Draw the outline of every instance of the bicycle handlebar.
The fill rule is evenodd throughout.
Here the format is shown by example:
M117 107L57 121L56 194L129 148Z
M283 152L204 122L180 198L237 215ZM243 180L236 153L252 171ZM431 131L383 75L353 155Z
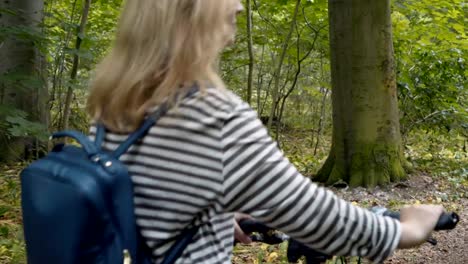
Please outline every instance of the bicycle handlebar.
M255 232L263 234L267 234L275 230L262 223L256 220L252 219L244 219L239 222L240 227L246 234L250 234ZM440 217L434 229L436 231L445 230L449 230L454 229L460 220L458 214L453 212L451 213L443 213ZM395 219L400 220L400 213L398 212L388 210L384 208L376 207L370 210L375 213L390 217Z
M333 257L329 255L324 254L309 248L297 241L292 239L286 235L277 231L258 221L253 219L244 219L239 222L239 225L244 232L245 233L251 235L252 241L257 242L261 242L273 245L274 244L279 244L285 241L289 240L287 256L289 262L296 262L300 257L305 256L306 258L306 263L321 263ZM434 230L437 231L454 229L458 223L460 219L456 213L452 212L453 213L442 213ZM394 218L400 220L400 213L392 211L382 207L374 207L369 210L377 214ZM428 242L434 245L438 242L433 239L428 239ZM256 235L252 235L252 233L257 233Z

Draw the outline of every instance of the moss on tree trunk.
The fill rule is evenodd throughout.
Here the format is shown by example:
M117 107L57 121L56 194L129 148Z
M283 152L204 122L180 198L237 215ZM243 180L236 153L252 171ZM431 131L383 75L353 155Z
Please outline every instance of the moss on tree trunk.
M396 148L393 144L370 144L362 143L359 148L355 150L350 159L349 165L345 162L338 162L334 152L330 154L325 164L319 172L317 176L317 180L330 184L336 183L342 180L349 183L352 186L370 186L383 185L392 181L398 181L405 178L404 159L401 154L401 149Z
M333 134L332 147L329 157L315 179L330 184L343 180L353 186L373 186L403 179L406 174L403 168L404 160L401 141L393 53L392 34L390 14L390 1L356 0L345 1L335 0L329 0L332 79L333 125Z

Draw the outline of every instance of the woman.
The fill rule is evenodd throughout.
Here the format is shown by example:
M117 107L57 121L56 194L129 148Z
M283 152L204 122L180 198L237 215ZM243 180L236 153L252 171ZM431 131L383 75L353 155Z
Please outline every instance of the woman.
M130 149L122 158L127 164L134 183L137 223L152 253L154 262L158 264L181 230L192 224L202 225L178 263L230 263L233 246L233 211L248 214L263 222L288 234L312 248L331 254L364 256L377 262L384 260L398 247L414 246L424 241L434 226L443 208L434 206L421 206L403 210L401 223L391 219L377 216L343 201L330 192L314 184L298 172L280 152L253 110L234 94L225 89L216 69L219 54L225 46L233 42L236 29L236 15L243 9L240 0L130 0L125 4L113 48L97 69L88 102L89 112L95 121L103 122L110 132L106 136L104 148L111 150L126 138L127 134L137 128L145 117L164 101L170 102L173 107L158 122L141 141ZM200 89L197 93L188 96L184 95L195 85Z

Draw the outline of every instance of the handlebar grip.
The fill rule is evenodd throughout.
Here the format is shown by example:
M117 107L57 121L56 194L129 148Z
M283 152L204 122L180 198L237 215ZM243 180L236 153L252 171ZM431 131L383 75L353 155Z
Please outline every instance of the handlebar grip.
M443 213L440 217L438 221L434 230L447 230L454 229L458 223L460 219L459 215L455 214L457 213L451 212L453 213Z
M451 213L446 213L444 212L440 217L434 229L435 231L444 230L450 230L455 228L459 221L460 220L459 215L453 212ZM400 220L400 213L387 210L382 215L387 216Z
M254 232L262 233L266 233L272 230L271 228L260 222L253 219L243 219L238 222L238 223L243 232L247 234L250 234Z
M400 220L400 213L398 212L396 212L388 210L383 213L384 216L388 216L395 219Z

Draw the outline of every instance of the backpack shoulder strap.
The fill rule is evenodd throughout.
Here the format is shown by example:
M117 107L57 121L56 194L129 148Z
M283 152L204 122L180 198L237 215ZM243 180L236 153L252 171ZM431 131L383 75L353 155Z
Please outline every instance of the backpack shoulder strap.
M104 142L105 129L104 125L100 122L97 122L96 125L96 131L94 143L96 147L100 150L103 142Z
M112 153L113 157L117 158L117 159L127 151L130 147L133 144L138 140L143 137L144 137L151 127L155 124L157 120L167 112L168 108L167 104L165 103L158 108L158 110L151 115L147 117L142 125L136 131L129 135L129 137Z
M168 251L168 252L165 256L162 263L160 264L171 264L175 263L177 259L181 256L182 256L183 252L185 249L192 241L199 229L199 226L195 226L188 229L185 229L176 242Z
M150 129L159 119L161 117L167 113L169 107L167 102L162 104L161 104L159 108L152 114L147 117L143 123L141 127L131 134L129 136L126 141L121 144L112 154L117 159L127 151L130 147L134 143L141 138L145 136ZM193 95L199 90L198 86L194 85L189 91L184 98L189 97Z

